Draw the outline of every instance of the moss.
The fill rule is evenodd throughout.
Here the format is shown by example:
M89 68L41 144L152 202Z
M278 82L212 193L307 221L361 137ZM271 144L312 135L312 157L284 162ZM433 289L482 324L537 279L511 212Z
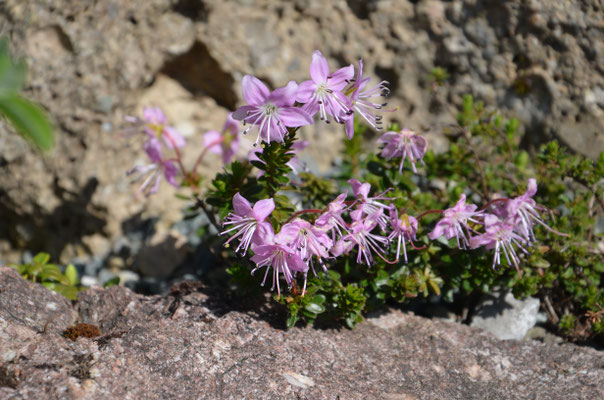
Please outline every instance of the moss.
M74 341L79 337L93 338L101 335L101 331L97 326L83 323L79 323L75 325L68 328L63 332L63 336Z

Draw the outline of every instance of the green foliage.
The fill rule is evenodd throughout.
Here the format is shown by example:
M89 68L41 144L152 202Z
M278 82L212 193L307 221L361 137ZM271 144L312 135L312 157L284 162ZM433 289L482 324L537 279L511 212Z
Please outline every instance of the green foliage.
M29 264L13 264L8 266L16 269L23 278L36 283L40 283L49 289L59 293L71 300L77 300L77 293L87 288L80 286L75 267L71 264L66 267L63 273L58 265L49 263L50 259L50 255L46 253L38 253Z
M447 80L450 76L448 72L445 68L440 67L436 67L431 70L431 71L432 80L439 86L443 86Z
M19 94L25 78L25 65L23 61L14 61L9 52L7 40L4 38L0 40L0 115L4 116L13 126L18 133L30 141L40 149L46 151L52 148L54 139L52 126L45 113L41 108L23 97Z

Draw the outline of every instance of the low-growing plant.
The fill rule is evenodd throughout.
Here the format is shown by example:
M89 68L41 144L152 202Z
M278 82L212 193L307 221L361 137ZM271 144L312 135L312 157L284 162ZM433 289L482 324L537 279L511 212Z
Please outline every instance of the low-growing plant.
M520 148L519 124L466 95L457 118L459 125L442 130L450 142L447 152L433 153L424 135L395 125L383 129L382 112L397 112L378 98L388 95L387 81L369 87L369 78L363 76L363 64L350 65L331 72L325 58L317 51L312 55L309 80L298 84L293 81L271 92L259 79L247 74L241 83L246 104L230 114L221 132L211 131L204 135L205 146L191 169L184 167L181 154L186 140L167 121L159 108L145 108L142 118L129 118L143 132L149 163L129 171L144 179L138 193L155 194L163 177L172 185L189 187L195 206L204 211L220 233L224 247L218 253L228 265L233 284L242 288L269 282L277 300L288 308L287 326L319 320L341 321L352 328L365 313L391 303L404 303L410 299L435 295L451 303L457 298L511 288L516 296L539 295L552 324L569 333L576 330L564 315L573 315L587 337L604 333L598 306L604 302L600 276L604 268L593 221L603 202L604 154L596 162L566 152L554 141L532 154ZM299 127L313 124L315 114L321 122L341 124L345 133L342 160L333 176L319 177L307 172L297 155L307 145L297 137ZM225 166L206 191L197 169L208 151L221 155ZM247 159L235 160L241 136L253 131L258 132ZM385 131L376 142L381 148L376 154L363 135L369 130ZM445 84L446 70L434 70L435 83Z
M46 253L38 253L29 263L21 264L10 264L9 266L16 269L23 278L30 281L41 284L48 288L61 294L71 300L77 300L77 292L87 289L79 284L77 271L74 265L70 264L62 271L58 265L50 263L50 255Z
M81 285L76 267L72 264L67 265L64 269L57 265L50 262L50 255L42 252L34 256L31 262L22 264L9 264L8 266L16 269L21 276L25 279L35 283L39 283L51 290L58 292L70 300L77 300L78 293L88 289L88 287ZM114 277L104 283L102 287L109 287L119 284L119 277Z

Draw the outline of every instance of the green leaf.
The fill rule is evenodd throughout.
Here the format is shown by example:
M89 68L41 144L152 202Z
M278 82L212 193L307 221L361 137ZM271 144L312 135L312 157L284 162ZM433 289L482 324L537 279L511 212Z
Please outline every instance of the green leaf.
M297 313L295 314L290 315L286 322L287 328L291 328L295 325L299 318L298 314Z
M48 151L52 148L54 140L53 133L53 127L42 109L38 106L16 94L6 93L0 97L0 114L4 115L10 122L19 134L29 140L39 148L44 151Z
M315 314L319 314L325 311L325 309L322 305L314 303L310 303L305 306L305 310L309 311L311 313Z
M65 275L69 281L72 286L75 286L78 282L78 276L77 271L74 265L70 264L66 267L65 271Z
M69 280L62 274L58 266L50 264L43 266L41 273L40 272L39 276L42 281L48 281L52 280L64 284L69 284Z
M40 252L42 253L38 253L33 259L33 262L37 264L41 264L42 265L47 264L50 259L50 255L47 253L46 253Z
M104 288L107 288L113 286L119 285L120 281L120 278L117 276L106 281L103 285Z
M53 282L43 282L42 285L49 289L59 293L65 297L70 300L77 300L77 295L80 290L76 287L72 286L69 286Z
M21 90L25 77L26 68L23 61L13 61L9 52L7 38L0 39L0 93L17 92Z

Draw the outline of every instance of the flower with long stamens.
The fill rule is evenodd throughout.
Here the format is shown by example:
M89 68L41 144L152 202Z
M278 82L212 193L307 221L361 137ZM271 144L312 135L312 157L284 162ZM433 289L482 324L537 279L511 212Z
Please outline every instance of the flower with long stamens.
M349 233L341 238L331 250L336 257L349 252L353 247L357 246L357 257L356 262L360 264L364 263L369 266L373 263L373 252L384 259L385 250L384 249L388 242L388 238L378 235L370 233L377 225L377 220L382 210L365 218L362 210L358 209L351 212L350 215L353 221L349 229Z
M404 161L408 157L411 163L414 173L418 173L415 164L418 160L423 163L423 158L427 149L427 141L421 136L412 131L405 128L399 132L389 131L384 133L377 141L378 144L383 144L385 145L381 152L381 156L388 160L397 157L401 157L399 172L402 171Z
M400 254L401 243L402 244L405 263L408 263L405 241L409 241L413 245L413 240L417 240L416 236L418 225L418 221L416 218L405 213L399 219L397 207L392 206L390 209L390 221L392 230L387 239L391 241L395 238L398 238L396 258L398 261Z
M150 164L135 167L126 172L127 175L137 174L138 175L134 182L138 181L144 178L143 182L136 193L144 193L147 197L157 192L162 177L163 175L167 182L176 187L179 186L175 179L178 173L178 169L172 161L162 159L161 146L157 138L149 138L144 144L145 151L151 162Z
M379 200L386 201L393 200L383 195L388 191L388 190L374 197L369 197L371 186L369 183L362 183L356 179L351 179L347 182L352 186L353 193L360 205L360 207L367 216L377 214L379 215L376 220L382 230L385 230L388 224L388 218L382 211L385 209L389 208L389 206L380 202Z
M492 268L501 264L501 253L503 253L507 261L508 265L515 267L520 276L519 266L520 262L515 246L527 255L528 253L524 247L528 242L525 238L514 231L514 224L501 220L493 214L488 214L484 217L485 229L485 233L475 236L470 239L470 248L477 248L483 246L487 249L495 249Z
M508 220L514 223L516 231L520 233L529 242L535 241L535 237L533 227L536 222L548 230L560 234L550 228L542 219L539 212L547 209L537 204L532 198L537 193L537 183L535 179L529 179L526 192L522 195L508 201L506 205L506 212Z
M346 193L341 193L336 199L329 203L325 212L323 212L315 222L315 226L327 232L332 232L332 239L335 243L336 235L342 236L343 232L348 233L348 227L342 216L342 214L349 208L345 203L347 195Z
M267 243L266 236L272 236L272 227L270 223L265 221L275 208L274 199L269 199L261 200L255 203L253 207L239 192L233 196L233 204L234 212L230 213L225 219L223 225L229 228L219 234L222 235L235 231L237 232L225 242L225 246L229 246L231 241L238 237L240 242L235 252L242 250L242 253L246 253L251 244L261 245Z
M284 87L276 89L272 92L258 79L250 75L245 75L242 81L243 96L248 105L238 108L233 114L234 119L242 121L246 124L252 124L244 131L245 135L254 125L258 125L259 134L254 145L263 140L268 143L275 141L283 142L285 137L288 133L288 127L297 127L312 124L314 119L305 111L294 106L298 90L297 82L291 81Z
M325 231L319 229L303 219L297 218L282 227L280 231L275 237L275 242L284 244L298 251L300 256L305 262L309 263L316 276L313 263L313 257L316 257L324 270L327 270L324 264L323 259L329 258L328 251L334 244Z
M224 164L228 164L236 153L239 148L240 142L240 124L232 117L232 113L229 113L225 122L222 132L214 131L208 131L203 136L203 144L205 147L209 147L209 151L215 154L221 155Z
M345 118L345 123L346 133L349 139L352 139L354 135L354 115L356 114L362 117L370 126L379 131L382 130L382 116L375 114L379 111L395 111L393 110L382 110L388 103L378 103L367 100L378 97L386 97L390 92L387 81L382 81L370 89L365 89L370 79L369 77L365 78L362 77L363 71L363 62L361 58L358 65L357 76L352 87L349 89L351 106L348 114Z
M282 274L288 286L290 288L295 277L295 273L299 272L303 274L305 278L303 294L306 286L306 275L309 267L294 250L287 246L276 244L270 244L266 245L260 245L254 248L255 255L250 258L257 265L252 271L252 275L260 268L267 267L262 284L264 286L268 275L269 269L273 269L272 286L271 291L276 285L279 297L280 293L279 274Z
M310 72L311 80L301 82L297 97L297 101L304 104L303 108L309 115L314 116L318 111L320 119L329 123L328 115L332 116L336 122L340 123L344 122L341 116L350 113L350 101L343 92L343 90L354 76L354 68L352 64L347 67L340 68L331 75L327 61L320 51L313 52L310 68Z
M429 238L433 240L443 235L448 239L456 237L458 248L463 249L467 248L470 244L470 228L467 222L481 223L475 218L482 216L483 212L476 212L477 206L473 204L465 204L466 198L466 194L461 194L460 198L454 207L447 209L443 212L443 217L436 225L433 231L428 234Z

